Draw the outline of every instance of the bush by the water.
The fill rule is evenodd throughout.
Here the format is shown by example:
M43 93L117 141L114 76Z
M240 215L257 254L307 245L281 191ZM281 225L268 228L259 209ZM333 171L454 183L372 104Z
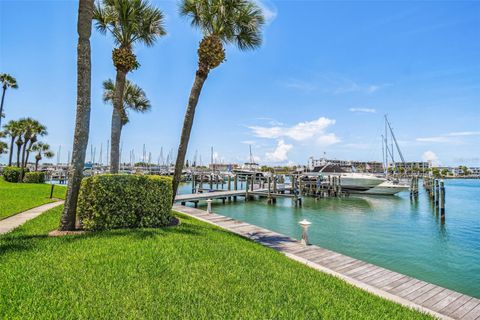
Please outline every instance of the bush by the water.
M158 227L168 225L171 221L172 182L171 178L166 177L143 175L114 175L106 174L86 178L82 180L78 203L78 211L81 223L85 230L99 230L120 228Z
M19 182L21 173L21 168L12 166L8 166L10 167L5 167L3 170L3 176L5 180L5 181L10 182L16 183Z
M44 183L45 181L45 173L43 172L27 172L24 177L23 182L28 183Z

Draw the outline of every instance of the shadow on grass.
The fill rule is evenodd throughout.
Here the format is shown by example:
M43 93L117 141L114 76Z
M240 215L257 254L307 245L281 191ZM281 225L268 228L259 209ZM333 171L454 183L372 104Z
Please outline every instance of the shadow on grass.
M19 234L14 232L0 236L0 258L9 254L24 251L32 251L42 247L47 243L55 243L59 245L83 241L92 239L121 238L129 238L139 240L166 237L173 235L181 235L198 237L207 236L204 227L190 224L176 226L156 228L120 229L90 232L77 235L67 235L59 237L52 237L45 234L35 234L31 235L23 234Z

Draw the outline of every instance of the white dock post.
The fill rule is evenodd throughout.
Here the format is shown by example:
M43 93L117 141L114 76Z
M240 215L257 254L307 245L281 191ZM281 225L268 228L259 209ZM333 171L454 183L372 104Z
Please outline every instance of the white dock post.
M303 220L299 222L299 224L302 228L302 235L301 244L305 246L306 246L309 244L308 237L308 228L311 224L311 222L310 222L305 219L303 219Z
M212 199L208 199L207 201L206 199L207 205L207 213L211 214L212 212L212 207L211 202L212 204Z

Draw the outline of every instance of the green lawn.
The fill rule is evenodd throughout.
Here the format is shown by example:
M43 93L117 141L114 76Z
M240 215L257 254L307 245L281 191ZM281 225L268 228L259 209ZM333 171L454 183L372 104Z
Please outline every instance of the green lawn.
M353 319L425 319L429 317L387 301L355 288L336 278L316 271L289 259L277 252L235 235L188 217L181 216L181 226L161 229L120 230L57 238L47 237L47 233L57 227L62 208L58 207L33 220L11 233L0 237L0 318L57 319L83 318L88 319L156 319L160 318L179 319Z
M0 176L0 220L20 212L54 201L50 199L49 200L51 185L47 184L10 183L5 181ZM55 186L54 191L54 197L59 198L65 198L66 187L62 186Z

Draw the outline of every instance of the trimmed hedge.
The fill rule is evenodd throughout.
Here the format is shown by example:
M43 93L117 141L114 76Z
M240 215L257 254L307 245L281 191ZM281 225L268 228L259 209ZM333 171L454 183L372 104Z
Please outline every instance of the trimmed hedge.
M171 211L172 203L172 179L167 177L143 175L126 175L122 174L116 175L106 174L89 177L82 180L77 207L81 224L85 230L100 230L120 228L136 228L159 227L168 225L172 219Z
M23 181L25 183L44 183L45 181L45 173L43 172L26 172Z
M8 166L3 169L3 176L5 181L10 182L16 183L19 182L21 173L21 168L12 166L8 167Z

